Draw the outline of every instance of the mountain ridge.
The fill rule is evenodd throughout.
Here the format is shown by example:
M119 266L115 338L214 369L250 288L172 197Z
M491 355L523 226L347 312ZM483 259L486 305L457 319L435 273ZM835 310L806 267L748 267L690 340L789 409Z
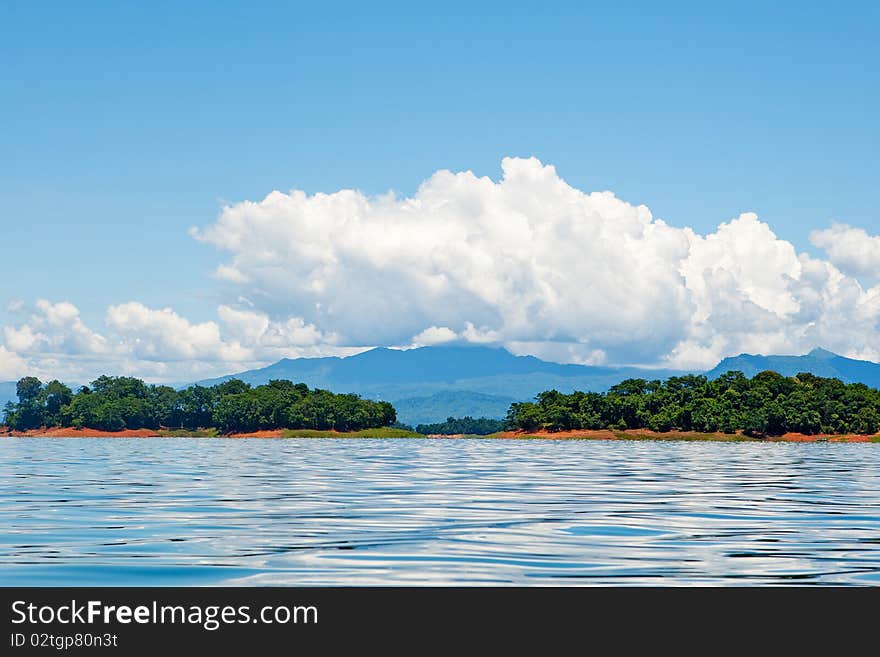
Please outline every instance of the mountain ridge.
M712 379L727 371L740 370L749 378L762 371L773 370L785 376L793 376L801 372L809 372L818 376L838 378L847 383L863 383L871 387L880 388L880 364L870 361L847 358L821 348L815 348L806 354L798 356L788 355L768 355L742 354L725 358L714 368L706 372L706 376Z
M377 348L347 357L283 359L266 367L226 376L199 381L199 385L213 385L235 377L253 385L264 383L273 378L291 379L338 392L352 392L370 398L380 398L399 405L399 420L408 424L427 423L445 420L449 415L504 416L499 411L501 400L508 402L529 400L540 391L553 388L566 392L581 389L605 390L622 379L650 374L653 379L684 373L678 370L652 370L630 367L612 367L554 363L531 356L516 356L501 347L473 346L435 346L404 350Z
M501 417L508 402L529 400L542 390L555 389L567 393L577 389L601 392L627 378L663 379L670 376L702 372L690 371L551 363L532 356L516 356L502 348L481 346L437 346L405 350L378 348L345 358L283 359L267 367L199 382L207 386L235 377L256 385L273 378L288 378L339 392L353 392L367 397L387 399L398 407L400 421L411 424L441 421L448 416L471 416ZM805 355L791 356L741 354L723 359L712 369L702 373L712 380L729 370L740 370L749 377L768 369L790 377L806 370L820 376L839 378L847 383L858 382L880 389L880 364L847 358L817 347Z
M554 389L567 393L577 390L603 391L627 378L665 379L688 371L553 363L533 356L516 356L501 347L475 346L435 346L405 350L376 348L349 357L286 358L264 367L196 382L207 387L236 377L253 385L260 385L272 379L287 379L338 392L355 393L367 398L387 400L396 406L400 421L410 424L440 422L450 416L503 417L511 402L531 400L539 391ZM763 370L773 370L788 377L807 371L819 376L838 378L847 383L859 382L880 389L880 363L844 357L822 348L815 348L803 356L744 354L723 358L714 368L702 373L712 380L727 371L740 370L749 378ZM0 382L0 406L15 398L15 382Z

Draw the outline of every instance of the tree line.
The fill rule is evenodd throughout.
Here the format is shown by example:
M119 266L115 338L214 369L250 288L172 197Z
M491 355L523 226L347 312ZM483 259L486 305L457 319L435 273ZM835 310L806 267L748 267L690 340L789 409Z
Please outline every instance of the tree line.
M543 429L551 431L581 429L648 429L660 432L685 431L734 433L741 431L750 436L781 435L788 432L808 434L876 434L880 428L880 391L859 383L846 384L835 378L825 378L806 373L785 377L773 371L762 372L749 379L738 371L730 371L713 380L701 375L671 377L665 380L628 379L610 388L606 393L580 392L565 394L552 390L538 394L534 402L514 403L507 414L507 423L510 428L532 431Z
M16 430L58 427L90 428L107 431L127 429L188 429L216 428L224 432L245 432L276 429L308 429L349 431L390 426L396 422L396 411L390 403L363 399L353 394L337 394L321 389L309 389L306 384L280 380L254 387L238 379L232 379L210 387L195 385L180 390L164 385L150 385L137 378L102 376L75 392L57 379L45 384L35 377L23 377L17 384L18 403L10 402L5 406L4 425Z
M507 424L505 420L487 418L483 417L477 418L467 416L460 418L448 417L445 422L424 424L420 424L415 427L415 432L425 435L456 435L460 434L473 435L487 435L504 430Z

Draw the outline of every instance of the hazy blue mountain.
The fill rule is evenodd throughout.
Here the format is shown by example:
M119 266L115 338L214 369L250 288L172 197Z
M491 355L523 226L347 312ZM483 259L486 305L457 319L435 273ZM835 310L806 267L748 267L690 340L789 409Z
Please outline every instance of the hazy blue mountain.
M718 365L707 373L708 378L714 378L727 371L736 370L742 371L749 378L762 371L771 370L787 376L793 376L800 372L808 372L818 376L838 378L847 383L860 382L872 387L880 388L880 364L872 362L852 359L837 355L824 349L817 348L803 356L770 356L743 354L723 359Z
M468 378L516 374L549 373L560 376L579 376L587 372L592 375L614 374L618 369L546 362L532 356L515 356L504 349L478 346L439 346L404 350L377 348L349 357L338 357L283 359L267 367L210 380L212 384L235 377L251 383L263 382L272 378L308 377L367 384L427 383L450 382Z
M378 348L350 357L284 359L267 367L198 382L203 385L212 385L235 377L257 386L273 379L287 379L338 392L353 392L368 398L388 400L397 408L400 421L410 424L441 422L449 416L504 417L511 402L529 400L538 392L554 388L565 393L577 390L603 391L626 378L660 379L685 373L681 371L590 366L552 363L530 356L515 356L503 349L481 346L437 346L406 350ZM724 359L705 375L712 379L729 370L739 370L749 377L768 369L790 377L802 371L880 388L880 364L846 358L822 349L815 349L803 356L769 356L744 354ZM8 401L16 401L16 382L0 382L0 409Z
M16 386L17 382L0 382L0 412L4 405L9 401L17 402ZM0 422L2 422L2 412L0 413Z
M474 417L501 418L505 416L511 404L519 400L509 397L490 395L469 391L453 391L449 390L422 397L413 397L394 400L394 406L397 411L399 421L411 425L436 423L445 421L449 417Z
M516 356L501 348L478 346L437 346L405 350L378 348L350 357L284 359L268 367L198 382L203 385L212 385L235 377L257 386L273 379L287 379L338 392L354 392L366 397L391 401L400 412L400 420L409 423L442 421L447 417L479 414L489 417L503 417L510 402L528 400L541 391L554 388L563 392L570 392L576 389L602 391L628 377L661 378L683 373L679 371L605 367L552 363L530 356Z
M402 422L414 424L444 421L448 416L503 417L511 402L528 400L541 391L555 388L562 392L581 390L603 391L626 378L660 379L685 373L681 371L590 366L552 363L530 356L515 356L503 349L483 346L436 346L407 350L378 348L350 357L285 359L267 367L200 382L207 386L236 377L257 386L273 379L287 379L338 392L353 392L369 398L388 400L395 404ZM880 364L845 358L819 348L802 356L776 356L742 355L725 359L706 374L711 378L737 368L749 376L768 369L790 376L806 370L820 376L837 377L847 382L859 381L880 388Z

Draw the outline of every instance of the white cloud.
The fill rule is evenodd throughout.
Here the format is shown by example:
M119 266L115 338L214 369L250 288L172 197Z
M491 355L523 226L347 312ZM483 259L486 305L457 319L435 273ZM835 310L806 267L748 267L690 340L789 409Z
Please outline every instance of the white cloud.
M731 219L706 236L655 219L646 206L633 206L607 192L584 193L562 181L554 168L532 159L505 158L500 182L468 173L436 172L409 199L388 194L370 198L352 189L309 196L300 191L273 192L261 201L226 206L215 223L191 234L230 255L214 272L231 299L218 307L216 319L194 323L170 308L152 309L134 301L109 307L102 328L87 327L73 303L39 300L32 308L18 301L9 306L23 321L4 328L0 373L28 371L80 381L100 372L135 373L156 380L190 380L258 366L286 357L351 354L373 345L427 345L458 341L504 345L517 354L531 353L552 360L590 364L635 364L709 368L724 356L740 353L803 353L818 345L852 357L880 360L880 285L866 287L880 269L880 238L841 223L811 234L811 241L828 252L829 261L800 253L751 212Z
M500 182L469 173L437 172L409 199L389 194L371 198L352 190L309 196L300 191L273 192L261 201L227 206L214 224L192 235L231 254L221 267L227 284L268 316L295 315L322 331L336 334L340 344L427 344L437 338L500 343L517 350L579 362L634 363L709 366L725 355L742 351L795 353L819 344L850 354L880 352L875 295L831 264L800 255L751 212L720 225L716 231L704 236L654 218L646 207L629 205L609 192L585 193L568 185L554 170L534 159L506 158ZM848 328L836 327L846 315ZM863 332L855 339L852 326Z
M4 327L5 344L14 351L22 353L37 352L51 354L79 355L84 354L107 354L112 350L103 336L93 331L85 325L80 317L79 310L71 303L65 301L54 303L40 298L29 316L27 322L17 327L11 326ZM25 313L24 305L18 307L18 312Z
M688 254L689 240L685 232L654 220L646 207L627 204L607 192L585 194L565 184L552 168L533 160L504 159L504 179L499 183L467 173L438 172L423 184L414 198L398 199L391 195L370 198L351 190L308 196L301 192L271 193L260 203L247 202L225 208L217 223L195 235L233 254L227 265L249 282L234 287L269 315L297 314L324 331L333 331L343 344L402 344L434 325L461 334L470 324L505 341L578 341L616 356L647 358L670 349L686 326L690 303L677 263Z
M477 328L470 322L465 322L465 328L460 334L462 338L468 342L477 344L496 343L501 342L502 338L501 334L486 327Z
M28 366L25 360L17 354L9 350L4 346L0 345L0 381L14 380L26 375L28 372Z
M271 321L267 315L249 310L238 310L222 304L218 309L218 315L225 325L225 333L245 344L251 345L259 351L272 350L288 350L292 348L308 348L324 345L330 346L335 345L336 335L324 334L311 324L306 324L300 317L294 317L281 321Z
M222 339L218 324L211 321L193 324L169 308L154 310L136 302L123 304L108 308L106 324L122 339L122 343L128 352L143 360L182 361L201 360L238 362L252 359L252 352L244 348L237 342L227 342Z
M810 241L816 246L824 249L832 263L844 272L853 276L860 277L876 282L880 279L880 235L870 236L864 229L853 227L843 223L833 222L829 228L822 230L815 230L810 233Z
M247 277L234 267L227 265L219 265L214 273L216 278L234 283L245 283L249 282Z
M420 332L412 338L412 347L430 346L450 342L458 339L458 333L447 327L443 327L431 326Z
M152 380L188 381L264 365L282 358L333 354L348 355L362 349L335 346L335 336L322 333L298 317L273 322L265 314L223 306L218 307L219 321L191 322L169 308L151 309L136 301L108 307L102 333L92 330L82 322L78 309L68 302L51 303L40 299L30 311L25 322L4 328L6 346L0 346L0 381L27 373L47 378L59 378L80 384L102 373L139 375Z

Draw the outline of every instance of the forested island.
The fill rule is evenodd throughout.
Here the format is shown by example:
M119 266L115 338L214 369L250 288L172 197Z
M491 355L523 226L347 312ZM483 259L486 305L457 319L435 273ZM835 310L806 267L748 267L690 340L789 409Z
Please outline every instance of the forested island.
M365 399L353 394L340 394L281 379L255 387L235 378L210 387L194 385L178 390L166 385L148 384L137 378L103 376L76 391L56 380L45 384L35 377L26 377L17 382L18 403L8 402L4 414L5 432L40 432L54 428L115 432L148 430L169 435L238 435L258 432L281 436L353 435L369 437L412 437L431 435L518 437L532 435L623 438L696 434L706 437L726 435L758 439L789 435L874 435L880 431L880 389L804 373L789 378L768 370L749 379L736 370L711 380L701 375L674 376L664 380L626 379L603 393L578 391L567 394L550 389L537 395L534 402L513 403L505 419L449 417L445 422L407 427L398 423L392 403Z
M777 436L789 433L807 434L876 434L880 428L880 391L859 383L846 384L835 378L822 378L805 372L788 378L771 371L762 372L749 379L740 372L732 370L711 381L703 375L676 376L664 380L628 379L610 388L606 393L580 392L565 394L552 390L540 393L534 402L512 404L507 417L508 426L524 432L610 429L614 430L643 429L661 433L673 431L735 434L739 432L751 437Z
M18 403L7 403L4 415L5 426L17 431L54 427L88 428L105 431L118 431L126 429L176 429L195 431L212 427L226 434L278 429L306 429L350 432L393 425L396 420L396 411L389 402L365 400L354 394L336 394L326 390L310 389L304 384L277 379L255 388L235 378L211 387L194 385L181 390L163 385L150 385L137 378L102 376L75 392L57 380L44 384L35 377L22 378L17 385Z
M446 421L438 423L420 424L415 427L415 432L425 435L489 435L509 428L507 420L494 419L482 417L476 418L467 416L460 418L448 417Z

